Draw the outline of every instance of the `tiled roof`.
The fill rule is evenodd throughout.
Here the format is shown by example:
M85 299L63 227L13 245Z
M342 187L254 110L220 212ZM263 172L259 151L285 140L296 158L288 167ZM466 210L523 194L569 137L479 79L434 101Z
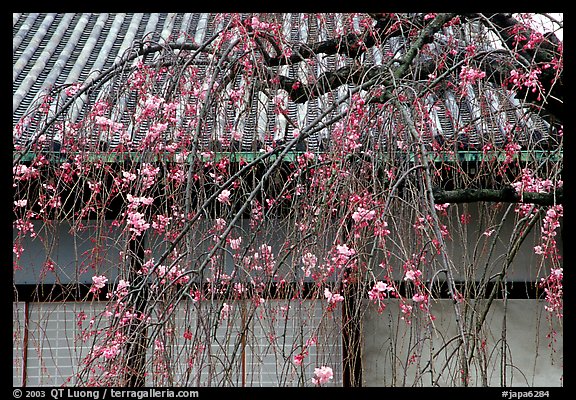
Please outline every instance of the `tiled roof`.
M26 116L31 117L24 128L14 129L14 144L22 145L29 141L39 122L29 114L38 101L53 89L79 82L96 79L100 73L107 70L137 43L147 40L157 43L192 41L198 44L211 35L227 20L220 15L199 13L127 13L123 14L65 13L27 13L13 15L13 128ZM517 139L521 142L545 140L548 136L547 124L537 115L527 113L518 107L519 102L499 89L485 87L480 91L476 88L470 88L468 96L460 96L451 88L427 95L422 101L428 108L434 125L428 128L438 140L459 139L474 147L489 141L497 145L504 143L506 130L511 124L519 127ZM243 134L240 146L244 150L254 149L255 144L290 138L294 128L280 115L274 112L274 93L255 92L244 110L237 110L231 103L220 107L208 121L208 129L202 131L202 143L206 146L224 137L229 141L232 129L241 129ZM312 43L334 37L348 28L340 15L327 15L323 21L300 14L278 14L278 19L292 42ZM303 126L314 119L349 88L345 86L301 104L287 102L288 116ZM301 78L310 72L317 76L326 70L353 63L352 59L339 55L319 55L307 63L278 67L284 75ZM380 65L397 50L402 51L402 38L397 37L389 40L383 48L372 47L362 56L361 63ZM79 100L67 115L77 122L85 113L88 105L119 82L112 80L108 86L102 85ZM369 127L367 135L383 144L392 142L390 134L400 122L393 116ZM117 103L125 102L123 106L117 108L116 121L129 126L136 102L128 94ZM307 138L307 146L313 150L319 149L322 140L330 138L330 132L325 129ZM197 60L199 74L197 78L202 79L207 70L208 57L202 54ZM145 134L146 125L131 130L133 144L137 144ZM91 137L90 140L105 140L113 147L121 140L118 134L111 137ZM61 103L67 99L62 94ZM242 84L237 80L233 85Z

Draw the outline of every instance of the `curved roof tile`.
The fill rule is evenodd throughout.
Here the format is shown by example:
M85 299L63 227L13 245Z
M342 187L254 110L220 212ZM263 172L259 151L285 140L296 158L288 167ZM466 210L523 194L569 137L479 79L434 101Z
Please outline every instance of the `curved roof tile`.
M192 41L198 44L211 37L219 26L227 22L227 16L201 13L94 14L48 14L26 13L13 15L13 127L53 88L80 82L91 82L117 62L137 44L148 40L159 43ZM458 96L450 87L419 100L430 116L427 128L438 140L456 139L470 146L481 145L486 139L497 145L504 143L506 125L519 126L519 140L529 141L542 140L548 136L548 125L537 115L527 113L519 107L519 102L498 89L489 87L481 92L476 88L469 87L468 96ZM223 105L213 113L201 140L204 145L223 139L230 140L232 129L244 131L241 147L246 150L253 149L255 141L266 143L276 140L291 139L294 130L285 117L274 112L273 96L254 92L241 111L230 104ZM327 16L321 21L302 14L280 14L283 29L292 42L312 43L333 37L338 33L351 29L339 15ZM302 104L297 104L284 100L290 118L301 126L314 120L348 88L343 87ZM311 73L317 76L326 71L349 64L354 61L341 55L318 55L308 64L277 67L283 74L306 81ZM382 65L387 57L398 57L404 46L403 38L392 38L381 48L372 48L362 56L362 62L376 66ZM391 114L369 129L370 139L385 145L391 143L390 128L402 124L395 115ZM70 117L77 119L83 115L85 104L106 93L118 83L112 80L99 87L99 92L80 97ZM308 138L307 146L317 150L330 135L327 128ZM122 104L117 113L137 107L135 98L129 94L117 100ZM35 127L34 123L19 136L15 134L15 145L28 141ZM208 56L202 55L198 58L198 73L200 78L207 73ZM89 140L108 140L113 147L121 140L117 136L95 137ZM132 140L136 143L143 138L145 125L134 131ZM125 113L115 118L129 125L130 120ZM237 79L231 88L237 88L245 83ZM194 104L198 99L188 98L188 102ZM352 19L351 25L358 24L358 20ZM61 102L67 99L62 95ZM328 117L335 115L335 110Z

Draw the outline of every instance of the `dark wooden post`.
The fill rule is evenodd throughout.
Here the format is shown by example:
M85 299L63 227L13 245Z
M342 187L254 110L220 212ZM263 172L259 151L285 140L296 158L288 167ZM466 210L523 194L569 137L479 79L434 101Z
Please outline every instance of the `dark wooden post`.
M137 320L132 320L127 327L126 371L125 378L126 386L131 387L143 387L145 384L145 375L147 340L146 330L141 321ZM129 276L131 288L138 288L131 292L127 301L127 306L133 308L133 312L139 315L145 312L147 300L148 292L144 274L138 274L142 269L144 258L144 251L145 233L140 236L136 236L129 244L128 266L130 272Z
M360 311L361 301L361 294L358 289L358 283L354 282L347 285L343 290L344 302L343 300L342 313L343 318L342 325L343 385L345 387L362 387L362 348L361 315Z

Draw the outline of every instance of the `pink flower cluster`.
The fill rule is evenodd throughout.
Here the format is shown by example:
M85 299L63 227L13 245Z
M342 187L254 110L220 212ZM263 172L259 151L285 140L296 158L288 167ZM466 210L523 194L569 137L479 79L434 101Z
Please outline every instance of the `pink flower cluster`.
M231 249L236 251L239 250L242 242L242 237L240 237L233 239L229 239L229 244Z
M141 236L144 231L148 229L150 225L145 219L143 213L132 211L128 211L128 217L127 224L129 231L134 232L134 235Z
M34 230L34 226L31 221L26 221L22 219L17 219L13 224L13 225L19 232L19 236L24 236L28 233L30 233L30 237L32 238L36 237L36 233Z
M254 257L261 260L264 265L264 270L268 275L272 275L274 272L276 264L274 254L271 246L264 244L260 245L260 252L254 253Z
M178 186L186 181L186 174L182 167L180 166L173 166L169 171L168 175L168 179L173 180ZM176 155L181 157L181 154Z
M376 212L373 210L369 210L365 208L361 207L358 207L354 213L352 214L352 218L354 222L363 226L367 226L369 221L373 219L374 219Z
M173 218L164 216L164 215L159 214L155 216L155 218L152 223L152 228L158 233L164 233L166 230L166 228L170 222L170 220Z
M333 371L331 367L323 366L319 368L315 368L314 372L315 376L316 377L312 378L312 382L316 385L320 385L328 382L333 379Z
M522 175L520 181L511 183L511 185L515 190L518 193L522 196L523 192L528 192L547 193L554 189L554 182L549 179L543 179L534 176L534 173L531 169L525 168L522 171ZM533 205L529 203L518 204L515 210L518 213L522 216L529 215L533 210ZM563 181L559 180L556 184L556 187L562 187Z
M538 77L541 73L541 71L538 67L526 73L524 73L516 70L512 70L508 79L508 83L512 84L512 86L518 89L522 89L524 87L531 88L531 91L535 93L537 91L541 89L541 85Z
M362 135L363 125L365 124L366 112L364 105L366 101L358 94L354 94L352 97L348 112L348 119L337 122L334 126L334 130L332 132L332 139L339 148L340 154L347 154L352 153L362 147L362 143L360 141Z
M378 220L375 222L374 229L374 233L375 235L383 238L384 237L388 236L391 232L388 228L388 224L386 221Z
M142 105L141 115L137 116L137 121L139 122L146 118L151 118L155 117L156 113L162 106L164 102L164 99L158 96L147 94Z
M515 155L521 150L521 146L517 143L509 143L505 145L505 157L504 162L503 160L504 165L511 163L513 160Z
M190 276L186 274L184 270L175 265L169 268L163 265L159 265L155 272L160 279L160 283L164 284L167 282L179 284L184 284L188 282L190 278Z
M249 22L249 25L255 30L260 30L267 31L270 27L271 23L264 22L259 20L258 16L253 16Z
M555 313L557 317L561 319L563 316L563 268L552 268L550 275L546 278L541 278L540 287L543 287L546 294L546 299L547 305L545 306L545 310L551 313Z
M147 163L143 163L142 168L138 169L138 173L141 175L142 181L143 189L147 189L151 187L155 182L155 178L159 171L160 171L159 167L155 167L151 164Z
M555 256L557 252L557 243L555 238L557 233L556 231L560 226L559 220L563 215L563 205L557 205L549 208L543 220L543 226L541 227L542 239L541 244L534 247L535 254L544 255L544 257Z
M433 219L431 215L427 215L426 217L417 217L417 221L416 222L413 226L414 228L417 232L425 229L426 227L426 223L432 223Z
M318 281L318 279L322 280L330 276L338 270L346 267L353 269L356 263L353 257L356 253L354 249L349 248L346 244L334 246L331 250L332 257L326 263L319 266L318 272L312 273L312 276L314 280ZM310 268L304 267L304 271L310 271ZM313 260L310 256L310 262Z
M162 123L158 122L151 125L146 134L140 145L140 149L144 150L152 148L160 137L160 136L168 127L168 123Z
M34 166L28 167L22 164L17 164L13 169L13 179L16 181L25 181L31 179L37 178L39 176L39 172Z
M407 281L416 281L422 274L422 272L420 270L416 269L410 269L405 272L404 280Z
M307 340L301 352L293 357L293 361L295 365L302 365L302 363L306 356L310 355L309 354L308 348L316 344L317 342L317 337L312 337L314 338L307 339Z
M333 311L337 305L337 303L341 302L345 299L344 298L343 296L337 293L332 293L328 288L324 288L324 297L326 298L329 305L328 307L328 311Z
M154 199L151 197L137 197L130 195L132 194L127 194L127 199L129 203L128 205L128 209L130 209L134 210L141 204L146 205L150 205L153 203Z
M467 92L468 85L473 84L479 79L485 78L486 73L472 67L467 66L463 66L459 75L460 79L460 83L459 83L462 95L463 94L464 96Z
M254 250L253 251L252 255L245 256L242 261L244 266L247 270L259 271L263 271L270 276L274 276L275 269L276 265L275 257L271 246L263 244L258 248L259 252Z
M379 303L390 295L390 293L396 291L393 287L382 281L377 281L372 288L368 293L369 299L374 301L374 303ZM381 310L385 309L381 305Z
M316 266L318 260L316 256L312 253L308 252L307 253L303 255L301 259L303 265L302 268L303 272L304 270L305 277L309 277L311 273L311 269L315 266Z
M220 193L217 197L217 199L220 203L229 205L231 204L230 199L231 192L229 190L225 189L220 192Z
M223 303L220 313L220 316L221 320L227 319L231 310L231 306L229 304L225 303Z
M124 298L128 293L129 285L130 287L130 282L123 279L119 279L116 289L114 294L120 299Z
M451 203L443 203L441 204L435 204L434 206L437 211L441 214L445 216L447 215L447 209L449 208L450 204Z
M99 358L103 357L107 360L114 359L120 353L122 346L126 340L125 336L118 333L116 338L112 339L102 346L96 345L93 347L91 356L95 358Z
M414 306L402 302L400 305L400 309L403 315L401 318L403 320L408 324L410 324L410 317L412 313L413 307Z
M107 277L103 275L99 275L101 276L93 276L92 279L93 284L91 288L90 289L90 293L98 294L108 281Z
M121 131L124 127L124 124L120 122L115 122L108 118L103 116L96 116L94 120L95 124L99 127L104 130L108 130L112 132L117 132Z
M356 254L355 250L350 248L345 244L343 245L337 245L336 248L336 255L332 260L337 266L341 267L345 265L349 260L350 258Z

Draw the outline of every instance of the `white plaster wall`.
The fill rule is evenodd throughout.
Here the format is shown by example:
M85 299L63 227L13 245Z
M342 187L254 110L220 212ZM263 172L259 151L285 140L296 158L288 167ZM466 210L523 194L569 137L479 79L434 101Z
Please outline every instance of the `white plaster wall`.
M436 318L433 324L418 311L414 313L410 325L402 319L397 302L391 300L383 313L379 314L373 309L365 314L363 321L363 378L366 386L433 386L433 382L440 386L454 386L454 382L458 383L459 370L458 357L455 352L458 332L451 300L439 300L433 304L432 313ZM472 364L470 386L484 386L481 376L482 364L488 365L487 386L539 386L546 387L562 385L563 373L563 337L562 326L556 321L549 322L543 301L533 300L508 299L506 303L502 300L494 300L481 334L486 342L482 363L476 356ZM548 336L553 330L557 332L553 344ZM507 352L503 359L503 347Z

